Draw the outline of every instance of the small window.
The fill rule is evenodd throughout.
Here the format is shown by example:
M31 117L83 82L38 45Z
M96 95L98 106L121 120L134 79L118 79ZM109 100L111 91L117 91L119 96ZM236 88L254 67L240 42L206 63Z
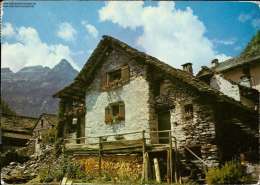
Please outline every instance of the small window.
M249 66L244 66L242 70L244 75L249 77L250 75L250 70Z
M108 105L105 109L105 122L108 123L114 123L125 120L125 106L123 102L116 102L118 103L113 103Z
M44 126L43 121L43 120L41 120L41 128L43 128L43 124Z
M121 69L119 69L108 73L108 82L111 83L115 82L116 81L120 81L121 79Z
M186 105L184 106L185 116L186 119L190 119L193 118L193 105L191 104Z
M116 104L111 106L112 108L112 116L115 117L119 116L119 104Z
M104 72L101 77L101 90L108 90L112 88L115 88L121 86L126 83L129 82L130 77L130 73L129 66L127 65L125 65L120 68L109 72Z

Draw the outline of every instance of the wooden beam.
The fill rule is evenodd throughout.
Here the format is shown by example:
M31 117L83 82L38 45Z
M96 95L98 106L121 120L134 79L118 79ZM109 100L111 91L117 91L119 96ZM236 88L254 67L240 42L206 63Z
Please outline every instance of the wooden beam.
M172 172L173 174L172 165L173 167L172 158L172 139L171 130L169 133L169 159L170 173L170 183L172 183Z
M156 181L157 183L161 183L161 181L160 170L158 160L157 158L154 158L154 165L155 171Z
M175 173L174 171L175 175L175 183L179 182L178 181L178 159L177 154L178 156L177 146L177 142L175 138L174 137L174 141L175 147L174 145L175 150L174 161L175 166L174 164L175 170L174 168Z
M101 164L102 166L101 162L102 158L102 152L101 154L102 150L102 145L101 140L102 142L102 137L99 137L99 174L101 177Z

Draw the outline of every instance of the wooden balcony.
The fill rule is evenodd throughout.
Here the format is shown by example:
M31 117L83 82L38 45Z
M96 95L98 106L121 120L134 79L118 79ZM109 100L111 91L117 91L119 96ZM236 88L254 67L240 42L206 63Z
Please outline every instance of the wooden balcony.
M151 136L150 133L143 131L140 131L136 132L132 132L120 134L116 134L106 135L95 137L86 137L71 139L65 139L65 152L70 153L77 155L92 154L98 154L101 150L103 154L105 153L109 154L122 153L142 153L145 146L145 150L149 152L156 151L163 151L169 149L170 145L169 143L163 144L154 144L156 143L151 144L150 139L151 141L151 138L146 136ZM104 141L103 138L114 137L119 137L132 135L134 134L137 136L136 139L130 139L114 140ZM168 137L164 139L169 139ZM97 142L93 142L93 140L95 141ZM153 134L151 135L154 135L154 131Z

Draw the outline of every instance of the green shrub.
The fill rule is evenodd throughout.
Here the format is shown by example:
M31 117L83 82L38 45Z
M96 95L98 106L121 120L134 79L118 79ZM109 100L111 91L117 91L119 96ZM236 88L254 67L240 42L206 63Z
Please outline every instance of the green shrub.
M245 170L240 164L239 162L231 161L230 161L226 163L225 164L223 167L219 168L215 168L209 169L209 170L206 175L206 180L207 184L232 184L245 183L249 183L251 179L250 176L246 175Z
M84 173L79 164L74 163L69 161L68 164L67 162L63 168L65 169L65 174L66 172L67 177L74 179L81 179L86 177L85 173Z
M54 178L50 172L51 171L47 168L44 168L40 170L39 173L40 182L50 182L54 180Z
M54 170L53 175L56 181L61 181L63 179L64 175L64 174L63 170L59 168L60 169Z

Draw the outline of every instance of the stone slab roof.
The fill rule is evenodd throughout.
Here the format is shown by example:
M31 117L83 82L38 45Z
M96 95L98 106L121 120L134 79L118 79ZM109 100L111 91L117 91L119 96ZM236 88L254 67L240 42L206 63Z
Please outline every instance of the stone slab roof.
M85 90L92 81L95 75L94 75L98 67L102 65L102 60L108 53L111 49L116 48L121 50L128 54L131 58L141 63L146 64L155 68L162 73L166 75L170 78L174 78L181 81L186 84L192 88L205 95L213 96L217 100L226 102L248 109L237 101L212 88L207 84L191 74L179 69L174 68L158 59L136 49L119 40L114 38L110 36L103 36L103 38L98 45L78 75L71 84L55 94L53 96L57 98L64 98L68 97L73 98L81 97L84 98L85 94Z
M260 63L260 55L255 56L250 58L247 58L237 57L229 59L223 62L218 63L215 67L211 67L211 68L204 66L203 65L202 69L198 72L197 77L201 77L207 75L209 75L215 72L225 72L233 69L244 65Z
M1 116L0 121L1 119L1 127L3 130L16 132L27 133L31 133L32 129L36 123L37 119L38 118L23 116L16 115L12 115L4 114L2 112Z
M8 130L3 130L3 132L2 136L5 137L11 138L22 139L28 140L32 138L32 136L30 134L26 133L20 133L22 132L18 133L20 132L16 133Z
M260 62L260 55L250 58L246 59L240 57L234 58L232 58L223 62L221 62L215 67L211 69L217 72L221 72L230 70L237 67L251 63L253 63Z

